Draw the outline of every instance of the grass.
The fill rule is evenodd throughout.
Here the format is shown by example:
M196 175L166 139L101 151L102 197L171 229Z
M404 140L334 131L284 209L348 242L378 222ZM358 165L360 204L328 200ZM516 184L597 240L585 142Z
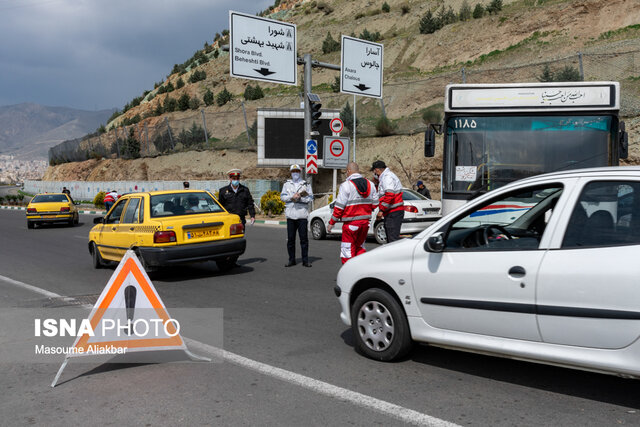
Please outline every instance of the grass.
M635 32L636 30L640 30L640 24L634 24L625 27L614 30L611 30L600 34L597 40L606 40L622 35L624 35L629 32Z

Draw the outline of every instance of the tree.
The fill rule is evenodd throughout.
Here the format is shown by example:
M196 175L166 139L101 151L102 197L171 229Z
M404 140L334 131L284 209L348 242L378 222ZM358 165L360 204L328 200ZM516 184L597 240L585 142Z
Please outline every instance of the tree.
M213 104L214 102L214 95L210 89L208 87L203 97L203 101L207 107Z
M244 92L243 97L247 100L255 100L260 99L264 97L264 94L262 88L258 85L260 84L256 84L256 86L254 87L250 85L247 86Z
M537 77L540 82L553 82L554 80L554 74L551 70L550 66L547 64L545 64L541 75Z
M478 3L475 7L472 15L474 19L479 19L483 17L485 12L484 8L482 4Z
M184 93L178 100L178 110L181 111L185 111L189 109L190 96L186 93Z
M440 29L441 25L440 21L435 18L429 9L419 22L419 30L421 34L431 34Z
M555 74L555 81L561 82L576 81L582 81L581 76L579 70L570 65L566 65L566 66L556 73Z
M354 116L353 111L350 106L348 101L342 111L341 109L340 117L344 124L344 128L348 133L351 137L353 134ZM356 120L356 129L359 125L359 121Z
M129 130L129 135L127 139L124 144L123 153L125 158L140 158L140 145L139 141L135 137L135 130L132 126Z
M229 102L233 97L233 96L225 87L216 97L216 102L218 106L222 106Z
M176 85L177 89L179 89L185 86L185 84L181 77L180 77L177 82Z
M391 12L390 11L390 7L389 4L385 1L382 6L381 8L382 12L387 13Z
M464 0L461 6L459 13L459 20L462 21L467 21L471 19L472 13L471 7L469 5L467 1L468 0Z
M340 76L335 76L334 81L331 85L331 88L334 93L339 93L341 88Z
M173 98L169 96L168 95L164 102L163 107L163 111L166 112L172 112L176 110L177 108L177 101Z
M487 13L492 14L496 14L500 11L502 10L502 0L492 0L491 2L486 8Z
M322 45L322 50L324 54L327 54L332 52L339 51L341 47L340 42L335 40L331 35L329 31Z

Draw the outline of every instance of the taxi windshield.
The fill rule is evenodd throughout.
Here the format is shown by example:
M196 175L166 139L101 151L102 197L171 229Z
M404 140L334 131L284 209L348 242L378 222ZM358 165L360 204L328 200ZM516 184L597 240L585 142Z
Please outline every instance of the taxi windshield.
M61 202L69 202L65 194L45 194L43 195L36 195L31 201L31 203L40 203Z
M181 192L179 193L170 193L151 196L151 217L167 217L183 215L223 212L223 208L206 192Z

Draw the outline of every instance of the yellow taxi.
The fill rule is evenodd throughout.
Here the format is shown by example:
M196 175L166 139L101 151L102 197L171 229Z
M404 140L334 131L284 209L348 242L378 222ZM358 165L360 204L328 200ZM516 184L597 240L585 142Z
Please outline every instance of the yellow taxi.
M79 213L72 200L66 193L47 193L45 194L38 194L33 197L27 207L26 214L28 228L32 229L37 225L45 223L65 222L71 226L79 223Z
M160 266L167 266L188 262L214 260L220 270L225 271L235 266L238 258L245 250L244 228L238 216L227 212L208 191L196 190L176 190L125 194L119 199L105 216L94 219L95 226L91 230L89 236L89 251L92 256L94 268L100 268L108 261L120 261L127 249L134 250L145 270L151 271Z

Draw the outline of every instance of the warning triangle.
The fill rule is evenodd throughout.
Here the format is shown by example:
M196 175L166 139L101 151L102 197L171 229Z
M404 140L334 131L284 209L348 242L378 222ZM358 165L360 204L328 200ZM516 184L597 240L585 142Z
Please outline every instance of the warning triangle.
M169 315L164 304L133 251L128 250L111 277L88 317L94 335L86 333L78 337L73 347L81 351L73 352L73 356L100 354L120 348L128 352L158 350L185 350L186 346L180 336L179 331Z

